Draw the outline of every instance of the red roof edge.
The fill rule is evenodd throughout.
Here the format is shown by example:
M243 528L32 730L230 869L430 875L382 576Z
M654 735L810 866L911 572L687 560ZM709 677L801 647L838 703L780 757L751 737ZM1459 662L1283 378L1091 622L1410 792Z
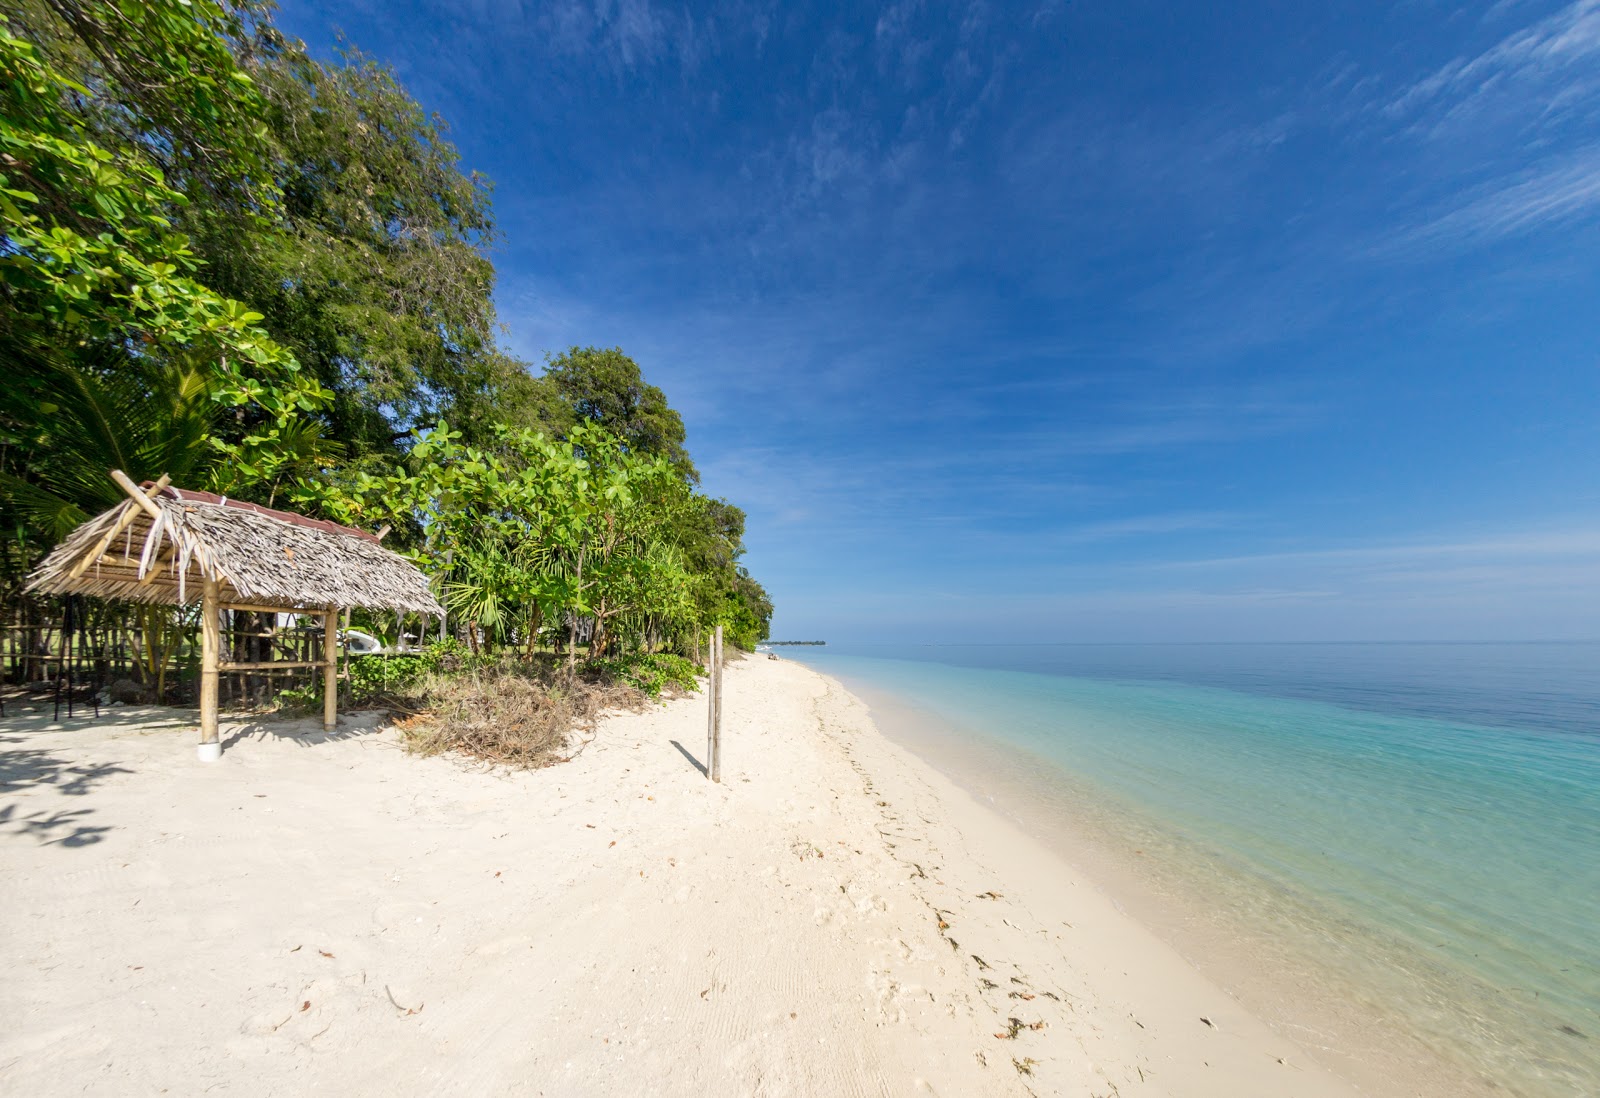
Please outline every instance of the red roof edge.
M198 502L227 507L251 512L294 525L321 530L325 532L359 537L375 544L380 544L380 539L366 531L294 513L271 509L257 504L232 499L209 492L168 486L161 491L161 496L183 502ZM148 489L155 483L147 480L141 487Z

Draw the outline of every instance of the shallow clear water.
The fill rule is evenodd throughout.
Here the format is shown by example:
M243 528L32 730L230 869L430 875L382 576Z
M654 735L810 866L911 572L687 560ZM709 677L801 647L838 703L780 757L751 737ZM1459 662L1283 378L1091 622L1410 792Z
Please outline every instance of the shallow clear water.
M1140 851L1166 857L1209 902L1308 953L1350 985L1342 990L1409 1027L1430 1047L1517 1094L1600 1094L1600 644L1543 645L1166 645L780 649L848 682L904 699L990 751L987 766L1026 774L1033 790L1058 788L1057 808L1139 836Z

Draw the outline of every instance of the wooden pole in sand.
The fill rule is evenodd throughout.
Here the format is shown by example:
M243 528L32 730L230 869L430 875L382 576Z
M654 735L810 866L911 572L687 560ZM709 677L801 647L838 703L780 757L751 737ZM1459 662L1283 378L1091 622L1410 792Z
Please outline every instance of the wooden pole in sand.
M324 634L324 651L324 709L323 720L325 732L333 732L337 722L338 655L337 636L338 610L328 610L323 614Z
M221 755L218 727L218 691L220 648L220 602L218 581L208 576L203 579L202 612L201 616L202 656L200 690L200 716L201 730L198 756L203 761L217 761Z
M706 692L707 700L707 746L705 774L710 778L715 739L716 709L715 703L716 675L714 653L714 636L708 633L707 674Z
M719 624L715 630L713 645L712 689L711 710L712 733L709 765L711 780L715 783L721 782L722 715L723 666L723 627Z

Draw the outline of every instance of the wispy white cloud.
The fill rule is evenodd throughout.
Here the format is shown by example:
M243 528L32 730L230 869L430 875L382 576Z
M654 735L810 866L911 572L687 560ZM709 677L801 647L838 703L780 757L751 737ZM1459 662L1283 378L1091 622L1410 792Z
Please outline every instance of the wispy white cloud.
M1392 241L1400 246L1442 243L1474 243L1531 231L1584 217L1600 210L1600 146L1545 162L1508 179L1498 180L1468 193L1464 202Z
M1242 555L1169 561L1164 568L1182 570L1262 572L1290 568L1323 571L1339 570L1356 571L1368 576L1439 574L1443 569L1462 567L1461 561L1475 562L1470 567L1493 565L1514 571L1525 578L1538 573L1527 571L1529 566L1557 561L1580 561L1600 569L1600 528L1578 527L1505 532L1473 538L1449 538L1322 547Z
M685 10L653 5L650 0L560 0L539 7L535 22L541 49L569 56L587 56L603 59L619 72L673 60L687 68L693 68L708 49L709 27ZM492 21L502 26L513 13L519 23L522 4L508 4L506 13Z
M1118 519L1076 524L1042 535L1043 540L1055 547L1146 539L1158 539L1165 535L1221 530L1238 524L1239 516L1227 512L1205 511L1180 511L1166 513L1137 515Z
M899 0L884 9L874 26L874 41L877 53L878 69L881 74L895 76L905 89L915 88L923 78L925 67L933 52L932 37L920 32L916 22L923 8L922 0Z
M1543 105L1532 113L1533 119L1548 111L1553 85L1593 88L1596 76L1595 62L1600 56L1600 0L1576 0L1554 14L1510 34L1479 54L1456 58L1415 81L1388 100L1383 110L1390 118L1423 120L1436 134L1448 129L1449 123L1511 99L1521 114L1531 93L1543 97Z

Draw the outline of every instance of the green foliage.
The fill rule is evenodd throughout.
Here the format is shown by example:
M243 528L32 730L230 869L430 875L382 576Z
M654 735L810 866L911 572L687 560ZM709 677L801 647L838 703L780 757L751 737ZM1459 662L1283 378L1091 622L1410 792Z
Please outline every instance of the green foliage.
M321 711L322 703L322 688L319 680L300 687L287 688L278 692L273 700L281 713L292 716L307 716Z
M0 498L25 560L43 550L76 521L108 502L107 468L121 467L136 477L184 474L190 484L269 492L318 449L304 417L323 406L329 395L260 325L263 315L215 290L201 275L201 261L173 220L191 199L168 178L173 164L207 165L216 185L204 195L224 195L258 219L276 209L276 191L266 170L260 100L228 48L237 17L211 0L125 4L56 1L22 6L15 18L0 14L0 355L7 363L8 383L0 416Z
M350 696L355 705L367 704L389 697L400 697L416 690L431 676L447 676L477 672L493 665L493 661L473 654L457 639L449 637L428 643L419 653L357 656L348 661ZM309 697L320 699L320 687L312 684Z
M256 324L263 316L211 289L194 276L199 264L185 237L173 229L172 211L188 202L139 146L115 146L108 131L94 123L105 114L94 87L59 70L36 44L15 35L6 16L0 15L0 253L0 285L6 305L0 332L18 350L47 331L82 340L137 341L153 349L199 349L215 362L221 400L238 407L252 406L274 423L319 406L326 395L313 379L299 374L297 362ZM189 105L202 132L217 132L222 119L247 117L256 104L250 80L236 68L216 34L223 9L200 0L190 4L72 5L73 12L93 11L115 25L109 30L88 13L80 21L104 44L118 35L159 57L204 59L205 64L186 65L171 90L172 103ZM235 164L253 163L259 124L251 124L227 157Z
M270 25L270 4L252 0L14 0L0 17L0 356L8 367L0 398L0 517L8 582L74 525L119 499L107 469L312 510L358 527L394 526L390 542L428 570L471 650L351 661L357 697L404 689L415 675L487 659L479 650L518 645L532 658L541 636L565 643L571 680L581 622L592 624L591 658L662 646L688 654L717 623L744 648L764 637L771 603L741 565L744 513L699 493L681 417L620 348L570 347L536 376L497 346L489 245L495 236L487 181L462 169L443 122L420 107L388 68L352 51L323 64Z
M593 661L587 666L612 681L635 687L653 698L659 697L664 689L674 689L689 693L697 692L700 687L696 677L705 674L704 668L681 656L669 653L636 653Z
M471 667L473 658L468 648L454 637L446 637L427 643L419 658L423 672L430 674L451 674Z
M364 704L385 696L399 694L418 680L426 669L421 656L407 655L369 655L351 658L348 662L350 694L353 704Z
M728 642L746 651L752 651L758 643L769 638L773 606L764 588L742 567L736 567L731 576L722 577L724 582L719 593L721 606L720 615Z
M571 347L568 351L550 357L543 384L555 399L548 400L536 410L537 422L560 437L585 421L598 425L635 453L665 457L684 479L694 484L699 478L684 446L686 431L680 415L670 407L661 389L646 382L637 363L618 348Z
M448 415L467 425L488 424L497 393L523 375L523 367L495 349L492 265L484 252L494 236L487 180L463 173L442 121L424 111L387 68L351 51L334 64L321 64L269 26L255 26L241 50L262 102L268 154L282 198L271 226L259 226L250 210L223 203L194 203L178 216L217 285L263 312L263 323L333 395L326 425L355 454L390 454L408 430Z
M493 642L531 644L542 621L556 621L573 630L579 617L595 622L591 655L604 655L622 631L656 635L688 650L711 624L725 623L736 643L753 647L770 615L770 606L745 596L760 589L736 566L743 516L735 507L698 495L664 458L644 455L597 425L586 421L571 427L560 442L527 429L499 428L490 447L469 446L448 424L415 435L407 467L382 473L363 470L307 499L341 522L370 526L386 523L409 530L412 558L437 575L452 612L463 616Z

